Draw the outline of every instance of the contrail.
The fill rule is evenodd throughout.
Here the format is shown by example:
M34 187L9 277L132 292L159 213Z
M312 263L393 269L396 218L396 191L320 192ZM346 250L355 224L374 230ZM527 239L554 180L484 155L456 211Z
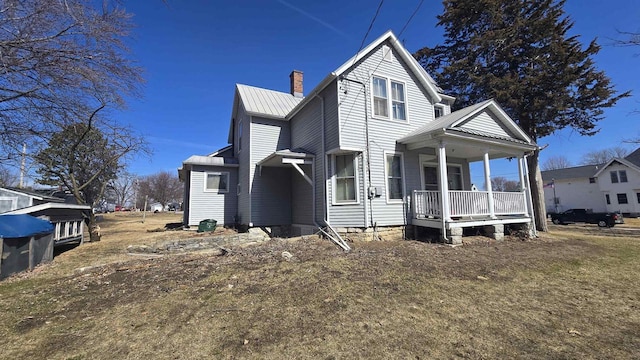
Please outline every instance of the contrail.
M348 35L330 24L305 11L283 0L277 0L278 2L287 7L313 20L329 29L342 36L348 39L349 37Z

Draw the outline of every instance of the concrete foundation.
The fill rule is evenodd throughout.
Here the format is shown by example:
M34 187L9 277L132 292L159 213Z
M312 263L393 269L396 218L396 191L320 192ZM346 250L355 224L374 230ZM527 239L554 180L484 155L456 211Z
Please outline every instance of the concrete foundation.
M445 242L448 244L454 245L458 245L462 244L463 230L462 228L451 228L446 231L446 237Z
M497 224L495 225L487 225L483 227L483 228L485 235L499 241L504 240L504 225L502 224Z

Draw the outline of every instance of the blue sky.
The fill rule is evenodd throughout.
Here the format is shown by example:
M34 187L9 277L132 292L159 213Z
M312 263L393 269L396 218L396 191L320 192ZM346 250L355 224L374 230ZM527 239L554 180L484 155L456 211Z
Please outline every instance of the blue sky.
M129 171L142 176L162 171L175 171L185 159L194 154L204 155L226 145L235 84L241 83L285 92L289 90L289 74L294 68L304 72L305 93L309 91L330 72L334 70L357 51L378 5L378 1L327 0L322 1L267 0L208 1L147 0L124 2L137 25L130 43L133 55L144 69L145 84L143 99L130 99L128 109L118 114L118 120L130 124L146 137L155 153L149 158L138 158L130 164ZM640 47L630 48L614 47L611 39L620 38L615 30L640 31L640 6L636 0L568 0L564 10L575 21L574 34L579 34L584 44L597 36L603 48L596 58L597 65L611 77L618 90L633 90L633 97L622 100L615 108L606 110L606 118L600 124L601 132L594 137L584 137L568 129L539 141L540 146L549 145L541 154L541 162L553 155L563 155L576 164L585 152L620 145L625 138L640 137L640 114L631 113L640 107ZM388 29L393 30L410 52L443 42L442 29L436 27L436 15L442 11L442 2L432 0L424 2L404 32L400 33L421 0L385 1L365 43L372 41ZM491 175L517 178L517 167L496 164ZM482 173L473 173L474 177L482 177Z

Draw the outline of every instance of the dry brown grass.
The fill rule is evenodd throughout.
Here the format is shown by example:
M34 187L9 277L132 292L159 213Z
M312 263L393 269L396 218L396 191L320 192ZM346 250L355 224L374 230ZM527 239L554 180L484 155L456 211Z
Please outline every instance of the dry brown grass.
M208 358L299 359L378 358L525 358L640 358L640 240L632 237L579 233L568 227L552 227L552 233L536 241L479 241L457 248L411 241L395 241L355 243L353 252L343 253L330 243L320 239L276 240L257 246L233 248L228 256L214 257L201 254L129 260L124 249L131 243L148 243L172 236L176 233L147 233L145 227L157 228L160 224L140 224L136 218L114 217L103 225L104 241L72 249L38 271L0 284L0 358L31 359L199 359ZM73 268L101 263L108 265L77 274ZM291 261L283 260L282 251L293 253ZM160 221L174 222L173 218L156 218Z

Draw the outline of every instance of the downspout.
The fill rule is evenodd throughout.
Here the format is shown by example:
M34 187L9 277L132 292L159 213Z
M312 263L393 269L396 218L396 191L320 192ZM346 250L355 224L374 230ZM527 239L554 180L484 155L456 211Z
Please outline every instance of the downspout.
M369 202L365 201L365 223L366 227L373 226L375 225L373 214L373 206L372 202L373 198L370 194L372 187L371 179L370 154L369 126L368 119L368 112L367 101L368 97L366 84L358 80L350 79L341 74L338 80L345 80L359 84L363 87L364 95L364 104L365 126L365 140L366 162L365 166L367 178L366 180L367 188L365 192L365 197L366 195ZM370 224L367 220L367 212L370 218Z

